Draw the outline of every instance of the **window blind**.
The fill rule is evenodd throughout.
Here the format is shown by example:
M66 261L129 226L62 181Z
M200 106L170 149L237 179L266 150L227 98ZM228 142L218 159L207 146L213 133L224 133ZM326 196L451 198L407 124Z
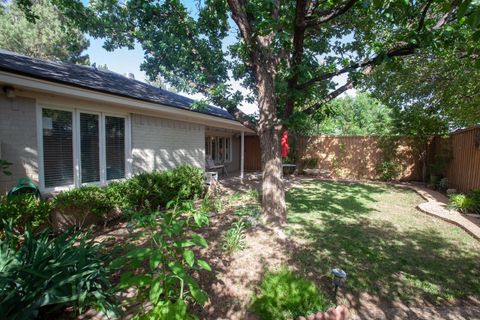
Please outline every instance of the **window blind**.
M99 149L99 116L94 114L80 113L80 139L81 171L81 182L84 183L100 181L100 172Z
M73 161L72 115L72 112L47 109L42 109L43 150L44 176L45 187L65 186L74 184Z
M125 119L120 117L105 116L105 130L106 164L106 179L109 180L124 178L125 176Z

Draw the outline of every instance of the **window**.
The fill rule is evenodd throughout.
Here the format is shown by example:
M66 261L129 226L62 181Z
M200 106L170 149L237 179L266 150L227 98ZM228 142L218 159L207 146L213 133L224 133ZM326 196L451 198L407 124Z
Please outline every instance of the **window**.
M44 109L42 112L43 150L44 176L45 187L64 186L72 185L74 182L73 157L73 147L72 112L55 110Z
M100 153L99 149L100 145L99 136L99 116L94 114L80 113L80 149L81 171L81 183L98 182L100 181Z
M106 162L106 179L109 180L124 178L125 176L125 119L119 117L105 116L105 128Z
M231 162L232 156L231 137L207 136L206 139L206 143L205 152L207 157L211 157L216 163Z
M58 187L64 187L79 186L85 183L99 183L103 184L110 180L126 178L126 152L127 138L126 129L127 123L125 117L106 115L99 113L79 112L58 110L47 108L41 108L41 115L42 127L41 144L43 148L43 180L42 186L47 189L54 189Z

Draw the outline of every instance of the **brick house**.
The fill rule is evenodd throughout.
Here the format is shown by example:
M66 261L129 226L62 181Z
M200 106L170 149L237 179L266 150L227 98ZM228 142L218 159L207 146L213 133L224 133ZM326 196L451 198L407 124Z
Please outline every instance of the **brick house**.
M103 185L113 180L126 178L137 173L159 169L169 169L181 164L188 164L204 168L207 156L217 163L225 165L229 173L243 174L243 147L244 135L253 132L238 122L225 110L210 106L195 109L193 100L129 78L107 70L33 58L0 49L0 159L14 163L10 168L11 176L0 175L0 192L4 192L16 184L19 178L27 176L39 185L42 192L48 193L91 183Z

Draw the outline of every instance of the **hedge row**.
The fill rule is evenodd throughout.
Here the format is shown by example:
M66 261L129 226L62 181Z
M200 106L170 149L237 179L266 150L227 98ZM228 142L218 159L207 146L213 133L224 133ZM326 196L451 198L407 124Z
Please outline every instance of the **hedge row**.
M101 220L106 220L114 211L122 212L127 209L138 210L155 210L166 207L167 203L175 199L182 200L191 199L201 196L204 184L203 173L201 169L190 166L181 166L169 171L157 171L139 174L129 179L111 183L107 187L85 186L60 193L52 200L38 199L30 195L19 195L7 200L7 196L0 197L0 219L13 221L13 226L17 229L23 229L24 225L31 224L34 229L45 224L53 212L65 215L83 213L88 213Z

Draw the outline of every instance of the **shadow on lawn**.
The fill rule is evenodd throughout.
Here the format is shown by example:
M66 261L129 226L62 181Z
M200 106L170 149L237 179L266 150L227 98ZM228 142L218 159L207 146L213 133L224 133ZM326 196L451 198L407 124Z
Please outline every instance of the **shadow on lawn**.
M347 271L348 275L347 285L344 290L346 298L353 307L362 305L361 293L367 293L378 298L379 302L391 306L392 300L413 302L418 298L424 303L466 298L468 296L480 296L480 267L478 263L480 256L477 252L471 252L445 237L433 228L414 228L406 231L385 220L373 219L369 217L375 211L368 206L377 201L374 195L389 192L390 188L383 185L349 184L334 182L305 183L301 188L291 190L287 196L289 207L289 230L293 237L299 239L288 251L291 259L289 263L327 290L332 288L330 272L331 267L337 266Z

